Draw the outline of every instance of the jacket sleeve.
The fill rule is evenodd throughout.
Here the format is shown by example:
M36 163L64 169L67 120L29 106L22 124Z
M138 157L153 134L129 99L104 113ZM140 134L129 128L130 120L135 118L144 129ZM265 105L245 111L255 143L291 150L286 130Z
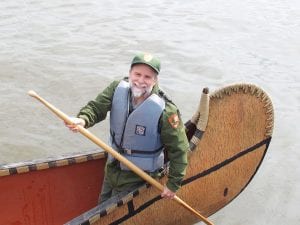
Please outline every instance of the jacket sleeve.
M169 171L168 180L166 185L171 191L176 192L180 188L181 184L186 172L187 162L188 164L187 156L189 145L186 134L185 133L185 129L178 110L176 106L170 103L167 103L161 119L161 139L166 149L168 158L170 162L169 167Z
M88 128L101 121L105 119L107 114L107 112L111 110L112 101L114 92L116 88L120 81L114 81L98 95L95 99L88 102L84 107L80 109L79 113L77 115L78 118L80 118L84 119L86 123L85 127Z

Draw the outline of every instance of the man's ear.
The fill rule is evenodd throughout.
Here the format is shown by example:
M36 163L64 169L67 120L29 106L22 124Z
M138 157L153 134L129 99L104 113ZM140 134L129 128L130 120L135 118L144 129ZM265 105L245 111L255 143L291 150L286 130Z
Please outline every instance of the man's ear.
M155 84L159 83L158 82L158 74L155 74Z

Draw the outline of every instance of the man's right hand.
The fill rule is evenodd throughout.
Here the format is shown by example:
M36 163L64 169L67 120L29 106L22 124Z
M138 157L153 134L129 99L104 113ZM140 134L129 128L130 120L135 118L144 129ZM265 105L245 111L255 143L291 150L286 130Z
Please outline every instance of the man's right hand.
M74 117L70 117L69 119L73 122L70 124L65 122L65 124L69 129L75 133L79 131L78 127L79 125L83 127L85 126L85 120L84 120L80 118Z

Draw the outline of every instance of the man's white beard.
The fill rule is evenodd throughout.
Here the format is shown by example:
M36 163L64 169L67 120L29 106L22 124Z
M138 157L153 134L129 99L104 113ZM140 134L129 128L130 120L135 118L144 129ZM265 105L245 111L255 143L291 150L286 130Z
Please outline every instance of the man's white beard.
M130 83L131 93L132 91L132 96L135 98L140 98L140 97L149 95L151 93L152 87L146 88L139 88L132 84L131 80L129 83Z

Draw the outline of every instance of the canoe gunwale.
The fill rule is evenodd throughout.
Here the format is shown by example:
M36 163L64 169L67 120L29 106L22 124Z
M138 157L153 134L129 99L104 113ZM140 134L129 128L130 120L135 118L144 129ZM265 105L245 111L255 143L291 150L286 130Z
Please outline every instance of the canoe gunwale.
M98 149L97 150L93 150L88 152L78 153L72 153L61 156L55 157L49 157L49 158L30 161L25 161L16 163L12 163L3 165L0 165L0 177L26 173L33 171L43 170L53 168L71 165L99 159L106 158L107 154L103 151Z

